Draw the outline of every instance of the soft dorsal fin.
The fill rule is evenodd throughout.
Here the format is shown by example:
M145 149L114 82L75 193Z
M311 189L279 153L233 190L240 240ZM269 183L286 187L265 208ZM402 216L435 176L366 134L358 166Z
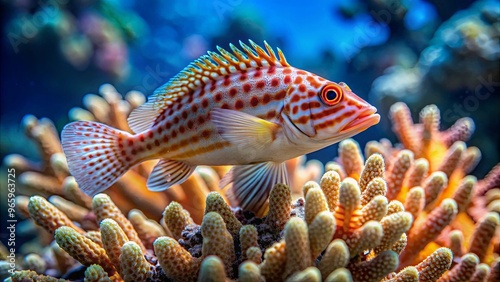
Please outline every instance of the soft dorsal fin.
M148 98L148 102L133 111L128 119L130 128L136 133L144 131L154 125L156 119L165 108L171 106L180 101L180 98L186 95L192 95L194 91L211 81L216 80L221 76L246 70L262 67L278 66L283 67L290 66L279 47L277 57L272 48L264 41L265 50L251 40L249 40L251 47L240 41L241 50L231 43L230 46L232 53L218 46L216 47L220 54L209 51L207 55L202 56L191 63L167 83L155 90L154 94Z

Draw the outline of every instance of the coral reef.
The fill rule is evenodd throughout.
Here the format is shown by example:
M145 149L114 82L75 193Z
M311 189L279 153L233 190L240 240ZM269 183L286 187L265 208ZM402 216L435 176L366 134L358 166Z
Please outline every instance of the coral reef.
M9 156L4 162L20 171L23 187L17 199L17 211L39 227L38 249L20 249L25 259L19 270L9 280L14 281L46 280L51 281L81 280L92 281L223 281L230 279L245 281L419 281L496 281L499 277L499 218L498 214L499 172L498 166L483 180L468 175L481 157L478 149L464 145L474 129L471 119L460 120L448 130L439 132L439 112L435 106L426 107L421 113L421 123L414 123L405 104L399 103L392 106L391 115L395 132L403 144L394 146L388 140L374 141L367 144L363 153L357 142L351 139L342 141L339 147L339 157L326 165L326 173L314 180L297 174L317 175L317 164L301 165L299 159L288 163L295 187L276 184L270 193L269 211L263 219L249 212L230 207L216 184L227 168L202 167L186 183L162 193L148 192L144 182L152 166L147 163L135 168L108 190L91 198L81 193L75 180L69 175L57 136L49 121L27 117L24 122L27 133L40 145L42 163L36 166L21 156ZM126 128L125 117L129 110L142 102L144 98L138 92L129 93L123 101L113 87L106 85L101 88L102 97L95 95L89 96L88 110L73 109L71 117L94 119Z

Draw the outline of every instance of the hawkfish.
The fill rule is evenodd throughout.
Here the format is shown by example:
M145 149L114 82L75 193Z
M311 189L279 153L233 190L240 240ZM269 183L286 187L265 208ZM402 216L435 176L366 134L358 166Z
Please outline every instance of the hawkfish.
M380 116L376 113L377 109L353 93L346 83L334 82L307 71L292 67L287 61L282 51L278 48L277 53L264 41L264 48L249 40L250 46L240 41L241 49L230 43L231 52L219 47L217 52L209 52L194 61L178 74L156 90L146 103L131 112L127 122L135 135L100 123L88 121L73 122L65 126L62 132L62 146L67 158L70 171L85 194L93 195L106 189L133 166L147 160L159 159L147 181L148 190L161 191L185 181L199 165L219 166L224 165L234 165L221 180L220 187L232 184L230 192L233 204L261 215L267 209L267 198L272 187L278 183L289 184L285 161L326 147L363 131L379 122Z

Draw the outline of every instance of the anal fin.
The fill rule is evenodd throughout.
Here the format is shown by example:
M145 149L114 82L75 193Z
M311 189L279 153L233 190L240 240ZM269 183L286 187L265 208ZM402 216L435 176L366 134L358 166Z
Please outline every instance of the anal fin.
M289 184L285 163L266 162L255 164L234 166L223 178L220 183L221 188L232 183L231 189L228 193L228 197L232 204L240 206L244 210L248 210L252 211L258 216L263 216L268 207L268 198L270 191L274 185L278 183Z
M181 161L168 160L162 159L158 163L154 168L148 179L147 184L148 189L152 191L161 191L165 190L169 188L173 185L182 183L192 174L196 167L192 165L187 164Z

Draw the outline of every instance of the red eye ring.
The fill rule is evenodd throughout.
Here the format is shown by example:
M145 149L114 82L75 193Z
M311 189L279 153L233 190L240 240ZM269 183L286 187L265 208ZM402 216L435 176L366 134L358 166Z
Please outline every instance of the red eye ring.
M330 106L332 106L338 103L342 100L343 96L343 91L341 87L337 85L333 84L328 84L321 90L321 94L320 96L322 101L326 104Z

